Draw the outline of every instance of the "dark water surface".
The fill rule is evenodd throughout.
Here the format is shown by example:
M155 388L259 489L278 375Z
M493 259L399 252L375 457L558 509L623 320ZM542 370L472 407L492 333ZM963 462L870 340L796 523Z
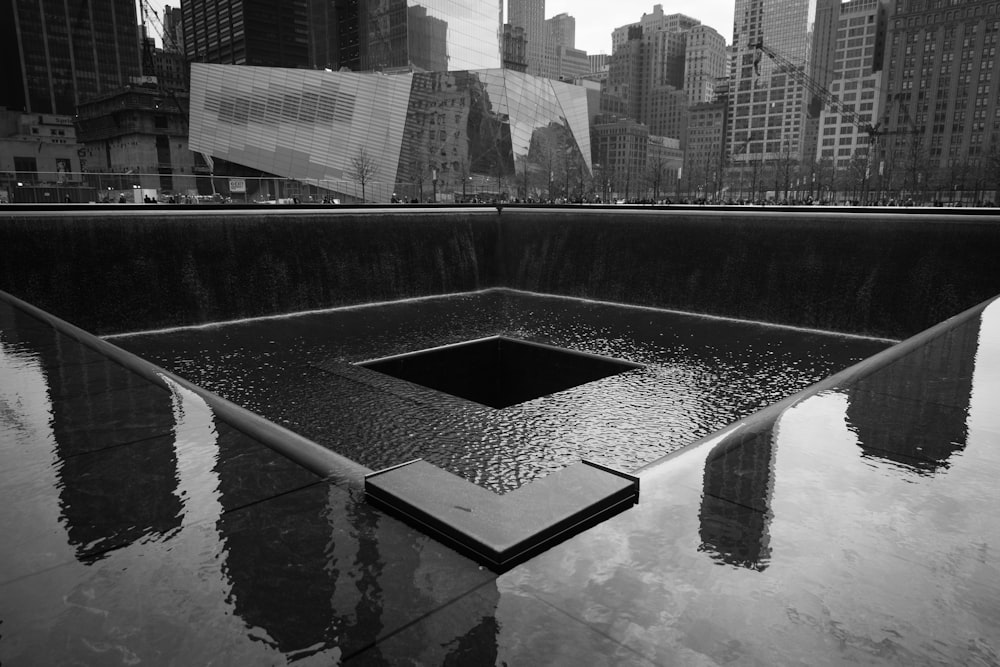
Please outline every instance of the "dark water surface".
M472 293L113 338L114 343L374 470L419 457L497 492L509 491L582 458L631 471L885 348L888 342L648 309L500 290ZM636 362L646 366L500 410L446 395L357 366L357 362L495 335L503 335Z

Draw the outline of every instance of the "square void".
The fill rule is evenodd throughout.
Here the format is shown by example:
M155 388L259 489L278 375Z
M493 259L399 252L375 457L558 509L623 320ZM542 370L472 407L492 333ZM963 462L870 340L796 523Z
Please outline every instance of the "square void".
M558 347L501 337L495 337L365 362L360 365L416 384L495 408L504 408L643 366L634 363L597 355L567 350Z

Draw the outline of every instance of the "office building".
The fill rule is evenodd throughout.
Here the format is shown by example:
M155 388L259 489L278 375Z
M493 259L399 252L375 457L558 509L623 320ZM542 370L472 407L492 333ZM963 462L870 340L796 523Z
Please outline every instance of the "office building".
M281 67L309 67L309 0L287 0L278 4L267 0L181 0L185 55L189 61L247 65Z
M929 190L936 199L976 201L984 190L993 191L1000 180L1000 83L1000 6L992 0L954 0L950 2L912 0L897 4L889 13L882 100L885 111L880 162L886 191L921 198Z
M595 176L603 201L637 198L644 195L647 171L647 159L650 133L648 127L632 119L609 114L601 114L595 118L591 130Z
M3 64L3 74L0 86L0 105L10 110L33 113L73 115L81 102L92 96L103 94L127 84L141 73L139 37L134 0L106 0L98 4L87 0L4 0L0 5L0 52Z
M815 151L814 133L818 123L818 108L809 109L812 96L805 81L809 78L817 79L816 73L812 68L812 30L817 17L817 8L840 0L783 0L776 2L765 0L736 0L732 54L733 83L730 98L730 142L734 162L757 165L782 161L812 161ZM779 63L755 47L761 42L780 56L784 61Z
M715 85L718 79L725 76L727 69L727 55L725 38L710 26L696 25L686 31L683 84L689 105L711 102L715 95Z
M252 170L291 179L338 197L388 202L390 198L453 201L476 195L524 197L531 175L543 172L543 163L555 155L558 163L571 165L573 173L591 174L591 155L586 88L505 69L383 74L244 67L194 63L192 67L190 149ZM362 184L357 168L364 155L376 172Z
M660 31L677 33L686 31L696 26L700 25L700 21L682 14L664 14L662 4L656 4L650 14L644 13L638 22L618 27L612 31L612 53L614 53L630 39L629 34L629 28L641 27L643 33L648 34Z
M687 95L683 90L685 75L685 57L688 32L672 27L687 24L694 19L678 15L663 18L645 28L640 22L627 27L627 39L616 47L611 60L606 86L605 112L620 113L646 124L651 134L684 139L686 124Z
M562 13L545 21L545 55L541 75L550 78L566 81L572 81L590 73L591 65L587 52L575 48L575 18L565 13Z
M162 48L166 51L184 53L184 44L183 15L179 7L164 6L162 22L164 32Z
M526 44L526 53L528 66L527 73L534 75L540 75L544 66L545 52L545 0L508 0L506 21L510 24L524 29Z
M685 191L692 194L700 192L701 196L708 197L713 196L721 190L726 168L726 131L728 116L728 100L724 97L714 101L696 104L690 107L686 141L684 167L682 179Z
M601 53L603 54L589 54L588 58L591 67L590 71L593 73L606 72L609 66L610 56L607 54Z
M394 72L492 68L501 67L501 5L468 0L396 0L392 2L360 2L356 0L291 0L277 4L260 0L183 0L185 53L190 60L197 62L293 68Z
M0 203L51 203L64 202L68 196L71 201L86 201L81 186L81 159L79 154L81 147L77 140L72 116L28 113L0 108Z
M828 87L835 99L835 103L824 105L820 116L817 160L831 160L837 169L844 169L853 161L864 160L866 173L870 168L868 161L871 135L868 129L879 122L878 114L887 11L885 0L851 0L834 8L835 29L829 32L834 36L830 62L831 80ZM824 55L817 51L817 59Z
M340 55L335 69L345 68L355 71L382 71L387 72L460 70L494 68L501 67L503 33L499 0L493 4L474 0L415 0L365 3L354 0L336 0L337 41Z

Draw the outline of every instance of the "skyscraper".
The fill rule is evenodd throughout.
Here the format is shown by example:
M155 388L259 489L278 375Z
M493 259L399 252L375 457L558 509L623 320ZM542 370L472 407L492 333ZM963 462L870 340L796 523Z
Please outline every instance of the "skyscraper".
M683 90L685 78L685 58L689 30L698 24L696 20L679 14L666 16L662 14L662 7L657 4L652 15L644 15L640 22L617 28L613 34L614 52L611 60L606 88L605 111L620 110L629 117L648 125L651 134L685 139L687 100ZM625 40L619 37L625 31Z
M542 72L545 53L545 0L508 0L507 22L514 26L523 28L525 33L528 68L527 72L534 75L538 75Z
M131 79L141 75L139 40L134 0L106 0L100 4L84 0L4 0L0 5L0 52L3 64L3 82L0 86L0 105L12 110L49 114L75 114L77 105L89 97L105 93L130 83Z
M564 80L573 80L590 72L590 63L586 52L575 48L575 18L565 13L545 20L545 57L541 74L546 77Z
M345 68L355 71L381 71L388 72L457 70L501 67L502 28L500 0L495 4L473 0L374 0L366 3L355 0L335 0L339 60L336 69Z
M689 105L713 101L716 81L726 75L726 45L724 37L711 27L699 25L688 29L685 50L683 87L686 93Z
M808 109L811 96L800 74L815 78L812 63L812 31L817 15L817 8L840 0L736 0L735 6L732 57L733 84L730 99L730 144L734 163L758 165L782 161L811 160L816 148L807 139L809 123L815 128L818 122L818 108ZM778 64L755 48L760 41L792 64L790 68Z
M309 0L287 0L278 4L267 0L182 0L181 9L183 17L186 58L196 62L283 67L309 67Z
M864 127L878 123L877 108L882 85L882 51L884 44L886 20L886 0L851 0L833 8L832 25L830 30L832 58L824 58L825 54L817 51L817 61L826 59L830 64L831 79L827 88L837 97L838 103L824 108L820 116L818 149L816 160L833 160L837 168L847 167L852 160L865 159L867 169L870 136Z
M883 143L880 168L886 180L886 190L920 198L928 190L937 190L940 198L954 199L966 193L969 199L979 198L983 190L993 190L1000 179L1000 56L1000 7L995 0L954 0L950 2L911 0L898 3L889 14L884 75L883 106L885 110Z
M629 28L641 27L644 34L650 34L657 31L684 32L700 24L700 21L682 14L664 14L662 4L655 4L651 13L643 15L638 22L618 27L612 33L612 53L629 40Z

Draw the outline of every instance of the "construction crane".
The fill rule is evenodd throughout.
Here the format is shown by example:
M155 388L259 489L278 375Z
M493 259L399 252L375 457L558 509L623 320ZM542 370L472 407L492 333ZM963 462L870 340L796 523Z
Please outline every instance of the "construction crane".
M890 130L881 129L882 121L872 123L854 111L853 103L846 103L807 73L802 65L795 63L768 46L760 39L754 46L755 53L754 62L755 72L759 73L759 64L764 54L778 66L779 72L790 76L813 94L814 100L820 104L820 108L827 107L833 112L849 122L869 137L869 148L867 155L869 161L867 172L871 172L872 163L880 149L880 138L889 135L915 135L919 133L909 115L908 108L902 105L903 94L892 95L889 99L901 105L907 127ZM886 117L891 113L887 108Z
M166 31L162 23L156 10L151 7L148 0L140 0L140 6L144 24L149 21L160 38L165 50L180 52L179 45L174 41L173 36Z
M853 105L845 103L836 95L806 73L804 67L793 62L764 44L761 38L754 47L755 53L754 61L755 71L759 72L759 63L763 54L768 56L778 67L779 73L788 74L813 94L815 98L821 105L829 107L832 111L850 122L869 136L873 144L880 134L879 128L880 122L874 125L854 112Z

